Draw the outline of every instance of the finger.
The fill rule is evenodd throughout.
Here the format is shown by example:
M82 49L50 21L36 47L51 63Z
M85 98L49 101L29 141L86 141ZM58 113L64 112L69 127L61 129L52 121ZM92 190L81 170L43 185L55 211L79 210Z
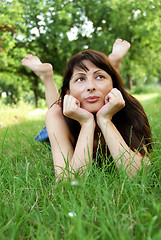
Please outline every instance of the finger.
M69 95L65 95L64 97L63 106L63 113L66 117L66 113L67 115L70 109L70 104L71 106L70 101Z
M71 98L71 104L72 106L78 108L76 107L80 107L80 103L79 100L72 96L70 96Z
M118 92L117 94L117 90L118 89L114 88L107 94L107 96L112 97L117 97L117 96Z
M117 98L115 98L117 102L123 106L125 106L125 101L122 95L121 91L120 91L116 88L115 87L112 91L112 92L115 96Z
M65 105L66 109L70 109L71 104L72 106L71 101L71 96L67 94L67 96L66 94L64 98L65 100Z
M116 88L113 88L111 91L111 92L116 98L123 99L122 93Z
M107 94L107 96L105 98L105 103L106 105L109 101L109 103L125 105L125 102L123 98L122 94L118 89L114 88Z
M111 93L113 93L115 95L119 94L120 92L117 88L113 88L111 91Z
M115 88L115 93L114 91L115 94L119 99L124 101L123 95L122 94L120 90L119 92L119 90Z
M111 92L110 92L106 95L105 100L105 104L112 101L112 99L114 96L115 95Z
M70 102L69 97L70 96L66 94L64 97L63 103L64 107L64 109L68 109L67 108L69 104L69 100Z
M64 98L64 102L66 110L67 109L72 109L74 107L80 106L80 104L79 100L78 100L74 97L70 95L66 94Z

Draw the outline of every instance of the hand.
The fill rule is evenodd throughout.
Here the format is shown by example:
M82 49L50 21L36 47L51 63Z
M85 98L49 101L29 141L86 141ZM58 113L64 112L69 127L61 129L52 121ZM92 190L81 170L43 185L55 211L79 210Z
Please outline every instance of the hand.
M82 108L80 108L80 102L74 97L70 95L65 95L63 105L63 114L68 117L77 121L82 125L83 124L89 120L91 119L94 120L93 114Z
M118 89L114 88L107 94L107 96L105 98L105 105L98 111L96 115L98 124L100 124L100 121L111 121L114 114L115 114L119 111L125 106L125 102L121 93Z

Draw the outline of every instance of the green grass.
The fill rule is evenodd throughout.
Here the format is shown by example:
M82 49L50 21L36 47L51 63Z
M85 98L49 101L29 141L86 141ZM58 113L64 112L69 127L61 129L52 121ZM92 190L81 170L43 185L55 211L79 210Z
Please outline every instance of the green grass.
M153 164L148 171L141 170L137 176L129 178L123 170L119 175L108 172L105 165L101 171L93 166L86 171L83 175L76 179L78 185L73 185L70 180L59 183L55 183L54 171L50 149L46 146L35 141L34 138L39 130L44 126L44 117L45 111L32 110L31 106L21 104L20 106L13 108L1 105L0 114L0 186L0 240L25 239L49 240L64 239L88 239L92 240L103 239L107 240L120 239L124 240L134 239L138 240L146 239L161 240L161 191L160 187L161 165L161 97L158 95L146 97L142 96L138 96L142 102L152 127L153 137L156 142L154 148L151 158Z

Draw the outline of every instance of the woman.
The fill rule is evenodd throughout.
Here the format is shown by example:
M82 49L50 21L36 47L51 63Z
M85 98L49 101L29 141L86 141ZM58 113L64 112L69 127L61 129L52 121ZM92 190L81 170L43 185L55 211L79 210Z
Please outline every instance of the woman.
M93 162L98 151L98 142L101 142L101 146L104 156L112 156L115 164L118 169L122 166L131 174L135 173L141 166L142 160L147 161L147 156L151 149L151 132L147 117L141 104L124 89L120 75L108 59L103 53L91 50L87 50L75 55L69 61L66 68L61 91L61 104L54 104L47 112L45 121L51 145L56 176L60 176L67 167L72 172L85 168L90 161Z

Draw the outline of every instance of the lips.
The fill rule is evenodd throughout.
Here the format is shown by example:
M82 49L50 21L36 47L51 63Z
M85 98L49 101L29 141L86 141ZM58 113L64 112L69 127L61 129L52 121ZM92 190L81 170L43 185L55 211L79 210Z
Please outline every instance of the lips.
M85 101L89 102L90 103L94 103L98 101L100 97L96 96L91 96L86 98L85 97Z

